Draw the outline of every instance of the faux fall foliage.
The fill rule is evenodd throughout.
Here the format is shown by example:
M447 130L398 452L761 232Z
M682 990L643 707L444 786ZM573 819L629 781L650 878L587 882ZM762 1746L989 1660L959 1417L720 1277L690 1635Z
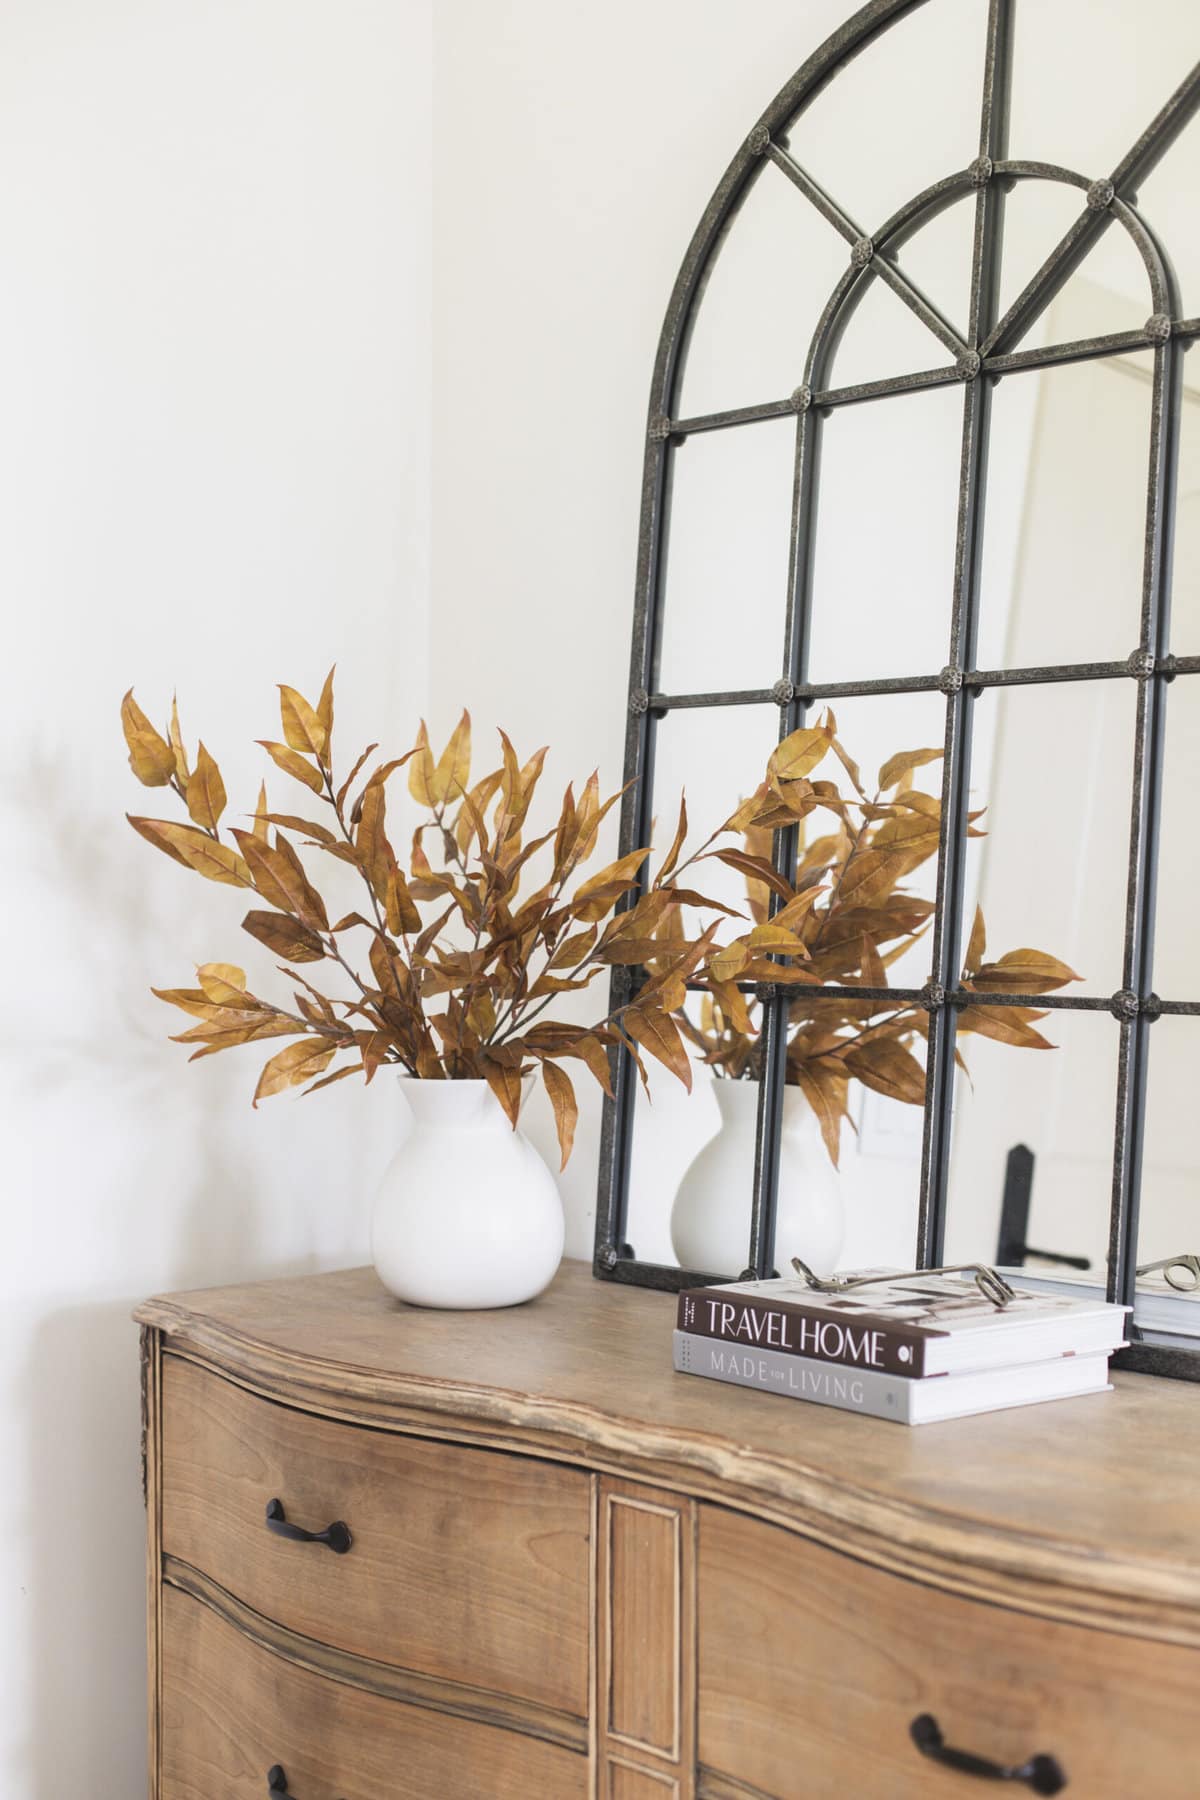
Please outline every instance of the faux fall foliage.
M941 760L941 748L898 752L881 766L873 795L836 736L836 721L830 711L818 726L792 734L772 756L766 780L725 826L743 834L748 913L758 925L769 919L773 896L777 918L794 918L804 961L790 995L786 1079L801 1089L819 1121L830 1159L838 1163L842 1122L851 1119L847 1097L851 1079L901 1103L924 1104L927 1072L912 1047L928 1035L929 1015L921 1004L888 996L888 970L921 938L935 909L932 901L906 891L903 881L938 852L941 799L912 785L915 771ZM976 1033L1018 1048L1053 1048L1035 1027L1045 1011L1020 1005L987 1005L986 994L1040 995L1080 978L1064 962L1042 951L1020 947L988 962L983 912L977 908L960 978L960 988L981 997L957 1010L957 1035ZM681 1009L677 1021L706 1064L735 1079L755 1074L759 1042L754 1003L740 991L736 953L722 967L734 980L713 985L701 1001L698 1022ZM777 873L769 860L773 831L787 825L799 826L800 846L791 880ZM824 761L838 762L851 790L845 793L837 781L808 779ZM822 984L877 990L873 998L819 994ZM822 815L829 827L809 836L812 821ZM977 812L968 818L968 835L980 835Z
M749 991L760 981L793 987L787 1078L805 1091L835 1163L851 1077L899 1100L923 1101L925 1073L910 1047L928 1026L920 1006L813 993L824 983L886 989L888 968L921 935L933 907L900 884L937 850L940 801L912 787L912 772L941 755L932 749L900 753L885 764L873 799L838 738L832 714L777 746L758 791L684 861L688 819L682 800L672 844L652 875L646 845L587 875L603 821L620 794L602 799L594 772L577 798L569 785L552 826L531 836L528 823L543 768L544 748L522 762L502 731L500 764L472 782L470 721L466 712L436 759L424 725L404 756L378 760L372 743L339 781L333 762L334 696L332 670L314 707L292 687L280 685L281 741L259 741L320 817L269 810L265 785L245 826L222 827L228 800L219 767L202 742L189 757L175 705L161 733L127 693L121 714L132 770L144 786L169 789L187 810L187 821L129 816L135 831L178 863L212 881L246 889L256 900L241 927L276 956L293 987L291 1008L251 993L243 969L220 961L199 967L196 987L152 990L197 1021L178 1036L197 1058L243 1044L288 1037L262 1068L253 1101L299 1086L307 1093L390 1064L422 1079L485 1079L515 1126L526 1074L539 1070L553 1108L564 1165L573 1144L578 1102L564 1063L580 1062L609 1093L611 1054L624 1047L645 1083L649 1056L691 1088L689 1038L718 1074L751 1074L758 1042ZM1054 957L1024 949L986 964L982 915L976 917L962 984L985 992L1041 993L1078 978ZM559 995L582 992L618 964L641 972L631 998L583 1026L548 1017ZM957 1027L1028 1047L1048 1047L1031 1008L980 1005L962 1010ZM335 919L299 851L345 863L361 881L364 905ZM746 878L748 917L682 883L689 867L714 858ZM777 872L769 856L773 831L827 812L833 828L803 846L791 881ZM403 865L388 831L387 785L402 767L420 815ZM854 790L810 777L828 755L838 760ZM699 1027L684 1010L688 987L704 990ZM727 941L716 941L723 914L747 927ZM321 988L296 967L323 964ZM324 991L331 974L347 990L340 998Z
M716 921L685 935L684 907L714 916L734 912L681 884L687 816L682 802L675 838L656 874L638 884L650 848L637 848L590 875L583 872L597 848L600 826L619 795L602 799L594 772L577 798L569 785L553 825L531 836L527 827L546 751L522 761L501 731L501 764L472 781L470 720L465 713L437 759L422 724L414 747L400 757L373 761L379 746L369 745L342 780L333 771L334 694L332 670L315 707L290 686L280 686L281 742L261 740L276 766L304 791L305 814L270 811L264 783L255 812L242 826L224 827L227 798L219 767L202 742L189 758L174 704L165 732L159 732L128 693L121 714L133 772L145 786L168 789L186 807L187 821L129 816L135 831L177 862L212 881L246 889L258 903L242 918L243 929L277 956L293 990L290 1008L250 992L243 969L220 961L199 967L196 987L152 990L198 1021L176 1039L193 1046L193 1058L278 1037L295 1040L271 1055L260 1075L254 1101L298 1085L312 1093L350 1075L393 1065L423 1079L484 1078L515 1126L525 1074L539 1069L552 1105L564 1164L570 1152L578 1114L574 1085L563 1063L579 1062L610 1092L610 1052L624 1046L646 1082L645 1056L658 1060L690 1088L692 1063L675 1019L690 981L707 981L731 950L714 944ZM645 975L631 999L583 1027L546 1016L560 995L581 992L615 965L637 965ZM746 979L791 979L769 952L802 953L800 941L782 919L753 923L735 942ZM299 852L348 864L362 882L363 906L335 919ZM388 832L387 785L402 767L421 815L404 865ZM331 973L348 991L339 999L324 991ZM323 965L321 988L296 965Z

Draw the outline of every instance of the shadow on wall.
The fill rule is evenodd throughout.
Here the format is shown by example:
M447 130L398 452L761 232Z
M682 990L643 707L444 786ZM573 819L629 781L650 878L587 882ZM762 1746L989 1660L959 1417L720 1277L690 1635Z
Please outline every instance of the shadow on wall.
M47 1316L34 1334L21 1388L28 1414L28 1491L24 1518L17 1521L30 1546L29 1666L33 1672L27 1783L18 1789L32 1800L55 1800L69 1789L101 1795L111 1791L112 1773L136 1769L144 1741L143 1724L130 1707L130 1695L144 1688L143 1518L140 1493L137 1339L124 1304L70 1308Z
M251 1113L255 1060L212 1058L187 1068L185 1050L164 1040L179 1022L145 991L148 981L187 980L190 946L234 947L240 910L222 915L218 891L154 862L95 809L68 804L60 772L45 767L38 775L47 810L30 856L40 880L28 944L10 986L14 1018L39 1020L32 1041L4 1044L7 1201L14 1252L7 1270L19 1348L9 1364L4 1403L11 1425L5 1530L19 1570L0 1645L26 1699L0 1781L5 1800L60 1800L66 1792L110 1800L144 1791L146 1729L144 1563L138 1337L131 1310L146 1293L305 1273L362 1260L366 1201L389 1152L400 1112L346 1084L314 1102L285 1100Z

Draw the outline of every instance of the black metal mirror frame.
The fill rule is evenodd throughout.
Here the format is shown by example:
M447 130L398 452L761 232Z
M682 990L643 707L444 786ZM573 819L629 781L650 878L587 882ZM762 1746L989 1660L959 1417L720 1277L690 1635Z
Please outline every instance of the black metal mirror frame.
M692 238L667 308L653 372L644 463L620 838L621 853L650 840L657 722L673 710L738 704L778 708L780 738L800 727L811 704L838 697L941 691L946 701L944 772L929 980L921 990L891 989L887 997L922 1003L930 1012L916 1260L924 1267L943 1261L953 1089L956 1011L969 998L957 985L974 701L987 687L1100 679L1133 680L1137 689L1122 986L1114 995L991 995L988 1003L1112 1013L1120 1032L1108 1270L1108 1297L1133 1301L1149 1032L1162 1014L1200 1015L1200 1001L1161 999L1152 988L1153 917L1162 775L1166 684L1200 672L1200 657L1167 654L1172 526L1183 351L1200 333L1200 318L1181 319L1172 264L1136 207L1136 190L1200 105L1200 65L1194 68L1110 174L1090 177L1055 165L1007 159L1013 0L990 0L978 152L972 164L930 186L869 235L800 167L780 141L810 100L855 52L926 0L871 0L808 60L768 107L730 163ZM1135 350L1153 351L1153 379L1139 642L1125 661L993 670L974 668L991 395L997 378ZM821 421L834 408L956 382L964 391L954 582L946 665L936 672L895 679L813 684L806 678ZM679 445L697 432L731 429L791 414L797 419L782 675L763 690L671 695L657 691L663 578L673 458ZM676 407L691 326L715 255L750 187L770 162L848 242L850 259L818 322L800 387L785 398L701 417L679 418ZM1114 221L1130 234L1146 270L1150 307L1145 328L1034 350L1014 347ZM625 1239L636 1072L623 1052L614 1059L614 1098L604 1105L594 1269L599 1278L668 1289L737 1272L688 1270L640 1261ZM852 313L874 279L883 280L943 345L949 359L941 366L847 388L826 385L832 358ZM763 1056L746 1277L771 1274L788 1020L786 989L756 985L763 1009ZM974 195L974 230L969 329L965 341L890 258L913 232L944 208ZM1005 314L997 318L1005 194L1016 181L1062 182L1080 189L1083 211ZM1134 1343L1122 1357L1127 1366L1200 1380L1200 1354ZM775 833L774 864L784 874L795 866L795 828ZM613 974L613 1006L630 998L640 972L619 968ZM875 989L829 987L829 993L880 999Z

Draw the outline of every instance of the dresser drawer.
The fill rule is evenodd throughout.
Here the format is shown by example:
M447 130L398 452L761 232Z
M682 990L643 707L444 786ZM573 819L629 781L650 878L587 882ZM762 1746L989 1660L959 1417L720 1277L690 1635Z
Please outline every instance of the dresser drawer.
M197 1568L259 1613L321 1643L430 1676L497 1691L580 1717L587 1714L590 1489L586 1475L556 1465L341 1424L266 1402L176 1356L163 1360L162 1551ZM344 1520L353 1538L348 1553L278 1536L267 1528L266 1508L279 1499L288 1522L313 1531Z
M1162 1800L1192 1800L1199 1789L1195 1748L1200 1725L1200 1652L1054 1623L945 1594L880 1572L772 1527L714 1507L704 1507L699 1529L699 1761L708 1774L699 1791L716 1796L747 1791L720 1778L729 1775L778 1800L821 1800L836 1793L866 1800L964 1800L990 1792L994 1783L926 1759L911 1742L910 1725L921 1714L933 1715L948 1745L1012 1766L1040 1752L1054 1755L1068 1777L1067 1800L1127 1800L1140 1793Z
M164 1684L160 1800L268 1800L268 1770L281 1767L290 1800L478 1800L583 1800L586 1790L587 1758L557 1746L476 1722L402 1704L314 1674L246 1641L235 1629L196 1600L168 1586L163 1591L162 1655Z

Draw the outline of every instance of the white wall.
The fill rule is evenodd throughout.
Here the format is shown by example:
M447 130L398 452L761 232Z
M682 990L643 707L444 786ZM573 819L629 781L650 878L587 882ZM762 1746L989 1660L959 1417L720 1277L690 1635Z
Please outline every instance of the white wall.
M196 880L132 836L121 812L159 810L127 770L117 711L127 686L158 716L177 685L185 732L202 734L225 770L233 807L251 807L264 758L252 738L279 735L273 683L285 679L312 693L336 657L346 749L383 733L408 740L427 682L431 43L428 0L205 0L205 4L10 0L0 25L0 507L7 677L0 726L4 738L3 1253L0 1274L0 1792L9 1800L144 1792L143 1530L138 1478L137 1344L128 1310L148 1292L365 1260L364 1202L395 1126L384 1096L338 1088L314 1101L274 1101L252 1114L254 1053L196 1063L165 1039L179 1017L148 995L149 984L187 984L192 962L224 956L270 980L271 959L239 931L239 893Z
M598 766L609 792L620 782L644 423L652 361L666 303L688 239L741 135L796 67L847 14L845 0L759 0L748 20L724 0L613 0L598 14L546 0L458 0L435 11L434 349L432 710L443 732L466 703L483 742L486 725L502 725L531 747L549 742L548 793ZM600 1092L579 1082L582 1111L574 1155L562 1180L568 1213L568 1253L591 1257ZM540 1094L531 1109L534 1135L549 1150L553 1136Z

